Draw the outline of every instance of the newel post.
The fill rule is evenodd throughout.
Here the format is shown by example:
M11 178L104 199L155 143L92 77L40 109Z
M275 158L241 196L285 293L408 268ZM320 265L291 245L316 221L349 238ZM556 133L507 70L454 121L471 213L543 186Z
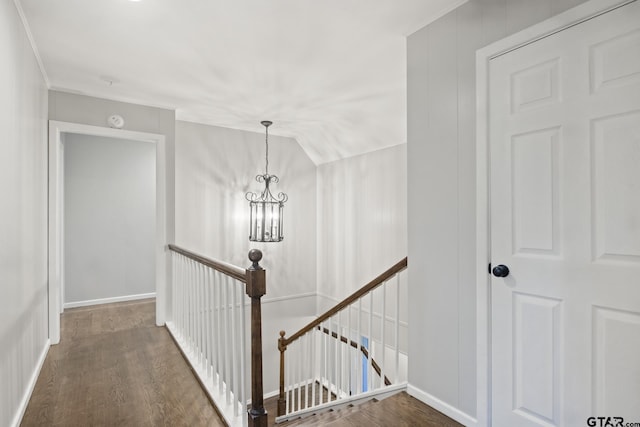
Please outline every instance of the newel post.
M262 257L262 252L256 249L252 249L249 253L248 256L252 264L246 271L247 275L246 292L251 299L251 393L252 401L250 409L248 411L248 423L249 427L267 427L267 413L264 407L263 394L262 348L261 319L261 298L266 292L266 271L258 264Z
M277 404L277 415L280 416L285 415L286 409L285 384L284 372L285 368L285 353L287 346L286 347L285 331L280 331L280 337L278 341L278 348L280 352L280 367L279 390L279 396Z

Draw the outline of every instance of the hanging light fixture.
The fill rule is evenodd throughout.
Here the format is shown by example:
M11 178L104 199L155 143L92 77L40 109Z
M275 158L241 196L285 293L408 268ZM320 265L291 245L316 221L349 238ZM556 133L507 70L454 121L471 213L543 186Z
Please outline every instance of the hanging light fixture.
M283 240L283 211L284 203L289 199L286 194L281 192L275 197L271 194L270 184L279 183L279 178L274 175L269 175L268 170L268 127L273 123L270 121L262 121L261 124L265 127L266 137L265 141L266 149L266 155L265 174L256 176L256 181L260 183L264 183L265 187L261 193L247 192L245 197L249 201L250 209L250 233L249 240L259 242L278 242Z

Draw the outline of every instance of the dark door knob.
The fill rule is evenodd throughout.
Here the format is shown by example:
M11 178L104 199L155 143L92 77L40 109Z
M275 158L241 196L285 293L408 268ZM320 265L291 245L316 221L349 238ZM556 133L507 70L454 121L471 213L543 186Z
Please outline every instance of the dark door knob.
M508 276L510 272L509 268L505 265L500 264L494 267L492 270L493 275L497 277L506 277Z

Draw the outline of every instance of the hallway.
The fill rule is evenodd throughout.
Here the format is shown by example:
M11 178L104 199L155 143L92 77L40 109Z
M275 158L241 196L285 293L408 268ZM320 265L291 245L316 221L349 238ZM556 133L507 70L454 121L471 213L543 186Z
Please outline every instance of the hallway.
M155 300L142 300L65 310L61 318L61 343L50 348L21 426L224 426L165 328L155 327Z

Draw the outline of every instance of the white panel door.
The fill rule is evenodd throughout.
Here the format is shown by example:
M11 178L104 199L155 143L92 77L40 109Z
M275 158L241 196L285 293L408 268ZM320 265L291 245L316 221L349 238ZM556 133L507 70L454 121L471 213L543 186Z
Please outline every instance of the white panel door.
M585 426L589 417L623 417L626 422L640 422L640 0L493 59L490 65L491 258L494 267L503 264L511 270L506 277L491 276L492 378L492 418L494 426Z

